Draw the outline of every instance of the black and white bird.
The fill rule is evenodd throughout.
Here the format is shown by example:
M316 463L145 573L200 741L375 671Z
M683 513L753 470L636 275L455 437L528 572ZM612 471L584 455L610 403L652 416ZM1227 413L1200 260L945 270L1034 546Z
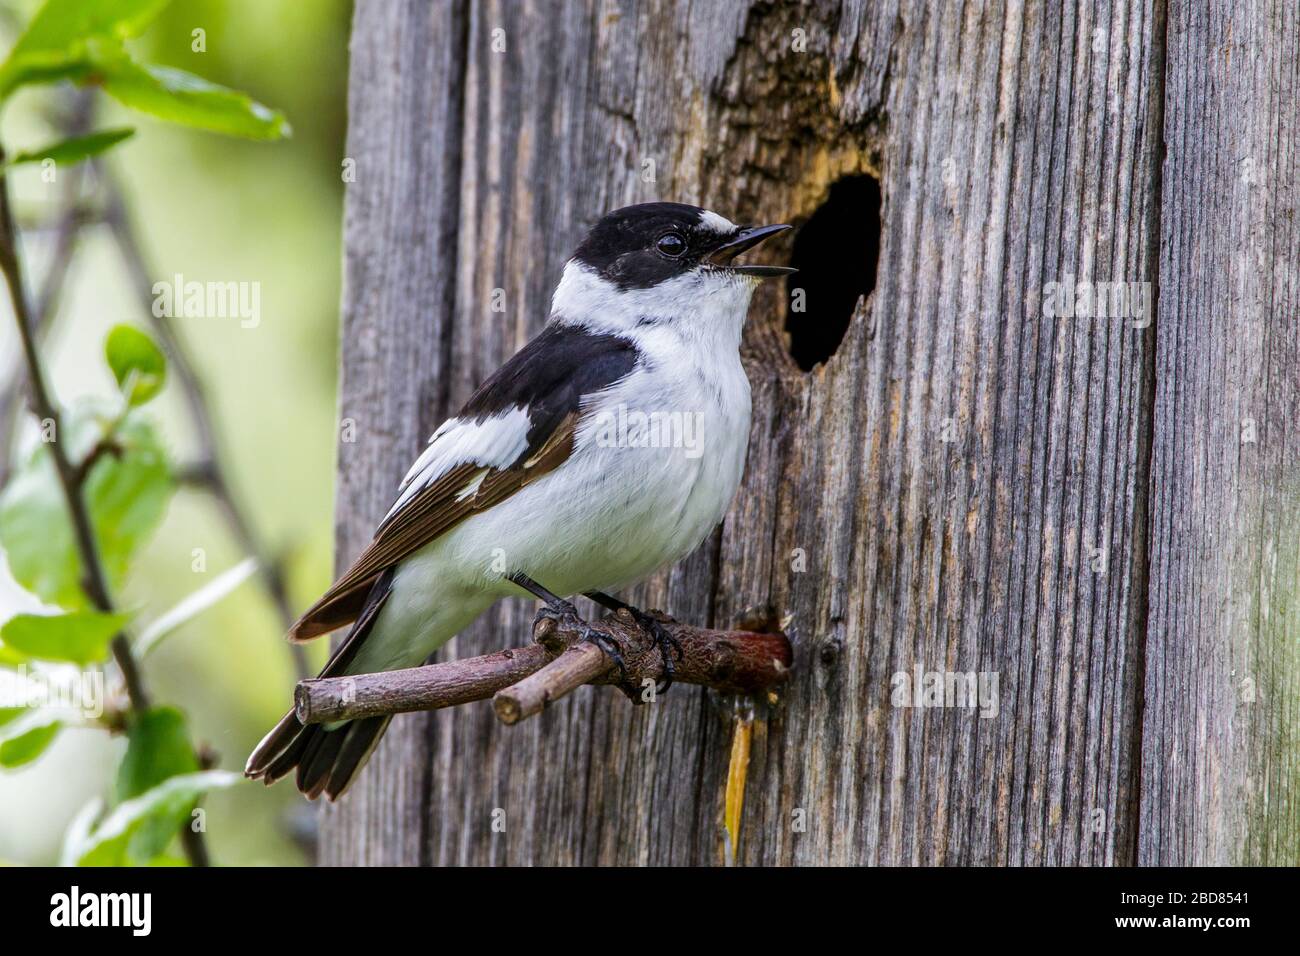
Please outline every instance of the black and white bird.
M608 608L623 607L610 596L690 553L724 517L741 480L750 426L750 388L739 357L740 336L753 291L762 279L795 271L786 267L736 264L733 258L788 226L741 227L713 212L677 203L650 203L618 209L600 220L564 267L546 327L477 390L458 414L439 427L400 485L398 497L363 554L292 627L289 638L300 642L352 625L320 676L370 673L418 665L500 598L531 591L557 613L574 614L565 597L584 593ZM244 772L269 784L295 770L298 788L310 797L338 798L353 779L387 727L389 716L303 727L291 710L252 752ZM663 629L632 609L663 650L665 691L672 681L672 658Z

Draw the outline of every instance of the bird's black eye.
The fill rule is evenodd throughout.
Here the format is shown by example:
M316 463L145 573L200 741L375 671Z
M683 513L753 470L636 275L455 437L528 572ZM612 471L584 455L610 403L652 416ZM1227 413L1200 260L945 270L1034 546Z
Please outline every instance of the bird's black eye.
M660 237L655 244L660 253L671 258L676 258L680 256L686 251L687 245L684 239L676 233L669 232Z

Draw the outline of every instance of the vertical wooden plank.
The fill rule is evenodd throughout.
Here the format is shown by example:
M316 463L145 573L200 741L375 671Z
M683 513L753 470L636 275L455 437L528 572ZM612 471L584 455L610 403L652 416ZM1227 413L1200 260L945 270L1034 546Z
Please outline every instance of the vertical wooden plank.
M1040 289L1068 278L1139 282L1152 278L1150 181L1160 142L1149 126L1153 16L1149 6L978 4L931 14L921 5L900 10L890 51L883 153L885 228L875 297L830 364L800 384L779 408L787 451L777 456L782 503L776 508L770 593L793 615L798 675L768 745L771 764L751 862L934 863L1104 863L1131 860L1140 620L1144 599L1134 505L1145 489L1144 372L1150 332L1119 319L1042 319ZM1001 711L989 721L959 710L891 707L891 680L917 666L927 671L987 671L1000 678ZM753 544L748 526L735 536L724 528L719 608L755 583L729 573ZM788 559L796 548L810 548L812 574L790 574ZM802 808L814 824L792 834L790 820Z
M1300 704L1300 632L1295 605L1300 586L1300 233L1297 229L1297 49L1300 44L1300 9L1284 0L1215 4L1171 0L1169 14L1160 310L1152 483L1151 610L1143 740L1140 862L1147 864L1300 864Z
M447 410L447 339L453 300L459 196L461 87L465 38L463 12L458 4L417 0L359 0L355 9L351 48L347 153L356 177L346 188L345 235L336 564L341 570L362 550L392 502L398 480ZM395 720L370 765L341 804L323 811L319 858L326 864L410 865L426 859L425 819L430 759L425 715Z

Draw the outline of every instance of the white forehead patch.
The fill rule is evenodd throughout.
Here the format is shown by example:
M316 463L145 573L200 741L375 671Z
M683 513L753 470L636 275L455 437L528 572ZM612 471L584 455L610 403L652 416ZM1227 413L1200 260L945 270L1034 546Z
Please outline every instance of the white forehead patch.
M738 228L735 224L714 212L707 210L702 210L699 219L702 227L719 234L730 234Z

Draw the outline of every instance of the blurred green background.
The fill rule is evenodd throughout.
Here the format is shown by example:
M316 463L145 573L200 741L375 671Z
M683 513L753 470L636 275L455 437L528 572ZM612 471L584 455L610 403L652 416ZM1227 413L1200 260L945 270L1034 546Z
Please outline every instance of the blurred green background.
M352 5L342 0L177 0L133 47L152 62L173 65L242 91L287 114L294 136L281 143L255 143L163 125L97 96L96 126L136 125L137 135L105 158L124 182L152 278L260 282L261 323L242 329L238 319L179 318L174 321L209 391L234 490L269 549L284 559L293 607L302 608L329 583L331 556L343 155L346 119L347 38ZM239 771L250 748L291 703L293 664L272 604L256 578L176 633L145 665L156 700L185 707L197 739L217 750L220 767ZM53 863L68 821L93 795L107 791L124 742L94 730L67 730L35 764L0 775L0 862ZM102 226L84 229L45 356L59 401L114 390L102 353L105 334L116 322L145 323L117 251ZM121 601L145 622L242 558L210 496L182 488L136 568ZM244 784L206 799L208 842L216 864L289 864L310 862L300 836L313 824L313 812L290 785ZM22 91L4 115L0 133L9 148L44 145L57 137L42 118L62 89ZM175 462L192 461L196 446L175 376L148 411L159 420ZM60 193L31 165L13 174L14 201L22 222L53 214ZM7 302L0 305L0 378L11 375L17 349ZM32 605L0 567L0 620ZM35 4L10 2L1 26L6 51ZM38 237L25 236L29 282L36 287L45 263ZM207 575L190 570L194 548L206 549ZM206 53L190 50L193 29L206 30ZM311 647L312 665L323 663L326 647Z

